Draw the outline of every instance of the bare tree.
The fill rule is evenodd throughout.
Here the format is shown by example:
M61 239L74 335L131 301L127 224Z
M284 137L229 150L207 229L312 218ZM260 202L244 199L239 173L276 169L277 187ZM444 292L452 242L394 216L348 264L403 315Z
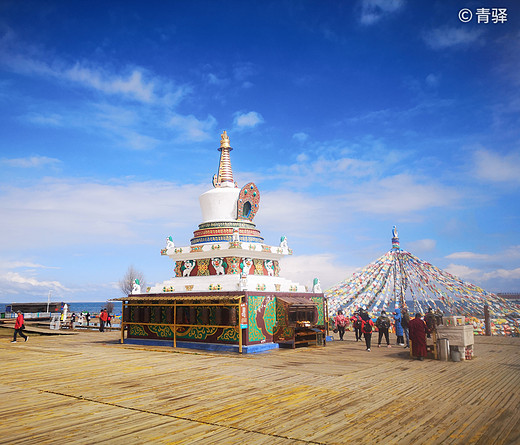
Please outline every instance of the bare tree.
M144 277L143 273L135 269L133 265L128 267L127 271L123 277L119 282L119 286L121 291L125 296L131 294L133 285L136 279L138 279L141 286L141 289L145 288L145 284Z
M114 305L113 302L109 301L107 301L105 305L105 307L107 311L109 314L113 313L114 309Z

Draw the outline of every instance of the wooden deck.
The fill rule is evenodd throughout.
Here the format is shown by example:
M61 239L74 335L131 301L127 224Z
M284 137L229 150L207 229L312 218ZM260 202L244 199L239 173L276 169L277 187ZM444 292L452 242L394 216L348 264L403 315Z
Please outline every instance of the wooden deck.
M187 350L120 345L118 332L82 332L67 336L31 336L28 342L10 343L7 330L0 330L1 371L0 378L0 444L87 444L103 442L114 444L170 443L176 444L347 444L359 442L393 444L423 443L434 444L520 444L520 338L476 337L475 360L465 362L413 361L401 347L374 349L369 353L347 333L348 341L330 343L324 348L283 349L257 355L194 352Z

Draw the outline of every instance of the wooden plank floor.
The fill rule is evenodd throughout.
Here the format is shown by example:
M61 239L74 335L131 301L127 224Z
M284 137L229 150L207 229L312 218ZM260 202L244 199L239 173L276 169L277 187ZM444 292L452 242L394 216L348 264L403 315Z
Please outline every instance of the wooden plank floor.
M83 332L68 336L30 336L30 341L11 344L7 329L0 336L0 444L89 444L99 442L118 444L167 443L172 444L357 444L364 436L367 443L401 444L416 443L443 444L520 444L520 338L476 337L475 360L457 363L428 360L422 362L410 360L407 351L400 347L374 349L369 353L347 333L347 341L330 343L324 348L283 349L257 355L195 352L187 350L118 344L119 332Z

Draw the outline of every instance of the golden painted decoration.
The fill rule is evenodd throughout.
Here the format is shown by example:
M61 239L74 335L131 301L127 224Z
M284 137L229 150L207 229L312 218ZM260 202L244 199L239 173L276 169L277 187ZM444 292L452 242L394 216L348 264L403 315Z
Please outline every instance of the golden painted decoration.
M221 149L226 148L230 148L230 141L226 131L225 129L221 135L221 140L220 147Z

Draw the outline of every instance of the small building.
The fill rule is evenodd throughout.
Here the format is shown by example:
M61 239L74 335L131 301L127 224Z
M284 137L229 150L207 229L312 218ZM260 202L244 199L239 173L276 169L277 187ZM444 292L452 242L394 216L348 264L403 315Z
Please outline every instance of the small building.
M120 299L123 303L123 316L121 326L121 342L153 344L216 350L235 350L239 352L258 352L285 346L325 345L325 331L327 324L327 303L317 278L310 293L304 286L280 276L280 259L292 253L285 236L281 236L279 245L267 245L252 220L259 210L260 192L252 181L240 189L234 181L230 159L231 146L225 130L221 137L219 171L213 178L213 188L199 197L203 219L188 246L177 246L172 236L166 237L166 246L160 252L174 261L174 277L150 287L143 293L137 279L132 294Z
M508 292L510 293L497 293L496 295L501 298L509 301L516 302L520 302L520 293L514 293Z
M65 303L61 302L48 302L50 303L43 302L38 303L14 303L6 305L6 313L12 312L13 313L19 310L24 313L37 313L48 312L52 313L59 312L63 309Z

